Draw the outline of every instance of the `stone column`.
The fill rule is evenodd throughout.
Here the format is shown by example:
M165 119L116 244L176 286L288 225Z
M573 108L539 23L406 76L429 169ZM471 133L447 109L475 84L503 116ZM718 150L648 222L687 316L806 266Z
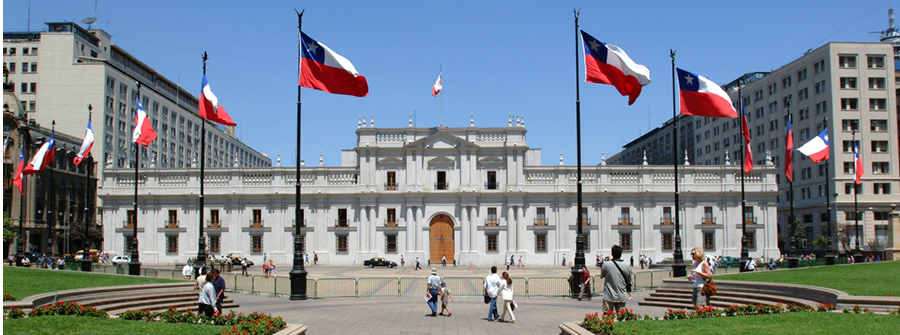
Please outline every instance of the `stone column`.
M415 251L415 221L413 215L414 208L411 206L407 206L406 211L407 212L406 217L406 251L407 253L412 250Z
M368 208L369 212L369 220L367 228L367 232L369 240L368 247L367 251L378 253L376 240L377 230L376 231L378 213L377 212L377 207L373 206Z
M421 216L421 206L417 206L414 210L416 223L415 231L416 239L416 251L421 252L424 250L422 240L423 228ZM421 261L425 264L425 259Z
M527 224L525 219L524 206L518 206L517 211L517 223L516 227L517 235L517 251L523 253L526 247L525 242L525 236L526 228L525 230Z
M360 215L358 227L358 243L357 252L360 252L368 250L368 241L366 237L368 228L367 221L368 223L367 211L367 207L363 206L360 206L359 211Z
M507 221L506 219L507 227L507 244L506 249L507 253L516 251L516 236L515 211L515 207L507 204Z
M460 206L460 213L459 215L460 219L459 221L460 225L459 229L460 235L460 253L468 251L469 244L468 242L470 238L469 236L468 225L469 225L466 213L467 213L467 206Z
M480 223L477 217L477 207L469 207L470 237L470 252L477 252L477 245L476 241L480 236L477 231L477 227Z

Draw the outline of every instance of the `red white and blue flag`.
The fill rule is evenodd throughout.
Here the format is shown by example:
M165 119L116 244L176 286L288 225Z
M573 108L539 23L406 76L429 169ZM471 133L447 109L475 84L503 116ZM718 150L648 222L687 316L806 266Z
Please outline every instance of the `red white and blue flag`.
M202 84L199 106L199 112L198 113L200 117L214 122L228 126L236 126L236 123L230 117L219 103L217 97L212 91L204 73Z
M635 62L621 49L614 45L601 42L582 30L581 33L584 46L585 82L614 85L622 96L629 96L629 105L633 104L640 94L643 86L650 84L650 72L648 68Z
M301 56L299 86L320 90L331 93L365 97L368 93L368 85L365 77L361 76L349 60L336 53L323 44L314 40L301 32L300 39Z
M855 168L855 180L856 184L861 184L861 179L864 174L864 168L858 145L856 141L854 141Z
M23 180L24 158L24 146L20 150L20 160L17 166L16 172L12 182L18 189L20 191L20 195L23 195Z
M745 174L751 172L754 166L753 159L752 147L747 115L742 101L741 105L742 113L742 131L744 138L744 155L743 170ZM731 106L730 101L729 102L729 106Z
M91 125L91 121L89 120L86 131L84 139L79 151L74 158L73 161L75 165L79 165L82 160L89 154L94 143L94 136Z
M721 87L704 77L682 69L676 68L679 83L680 99L680 114L713 117L737 117L737 113L729 96Z
M442 86L441 75L439 72L439 76L433 86L432 91L432 96L435 97L442 91Z
M153 129L149 119L141 104L140 99L136 99L136 103L137 105L135 117L135 126L133 134L133 142L143 146L147 146L157 138L157 134Z
M794 147L793 139L792 126L792 118L789 116L787 124L786 137L785 160L785 174L787 178L790 182L794 181L793 173L792 160L793 160L792 151Z
M53 162L55 154L55 136L51 136L41 147L28 165L24 168L22 172L24 175L28 175L36 173L42 170L51 163Z
M821 161L829 158L829 138L826 127L822 132L805 144L797 149L798 151L807 156L815 163L819 163Z

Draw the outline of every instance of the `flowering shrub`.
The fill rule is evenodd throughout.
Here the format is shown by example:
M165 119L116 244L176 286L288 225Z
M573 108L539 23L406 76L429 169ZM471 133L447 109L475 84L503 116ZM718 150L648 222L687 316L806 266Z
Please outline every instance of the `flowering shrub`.
M281 317L273 317L267 314L260 314L256 312L246 316L239 315L240 323L222 332L225 335L236 335L240 334L255 335L267 335L276 333L283 328L286 324Z
M668 309L664 315L663 319L666 320L687 319L691 317L690 312L688 312L684 310L676 310Z
M791 305L787 305L787 311L790 312L796 312L811 311L815 310L813 308L807 305L797 305L794 303L789 304Z
M137 321L146 319L148 321L152 320L156 316L148 310L142 310L132 311L128 310L128 311L118 314L118 318L126 320L133 320Z
M899 306L897 310L892 310L890 313L890 315L900 315L900 308Z
M693 318L704 318L717 317L722 316L723 312L711 306L707 306L693 312Z
M852 313L850 312L857 314L872 314L874 313L867 308L863 308L858 305L855 305L852 309L848 310L849 309L843 309L843 313Z
M29 316L65 315L86 316L93 317L108 318L107 311L99 310L93 307L83 306L75 302L64 302L60 301L55 304L40 307L32 310Z
M17 301L17 299L11 295L9 294L4 294L3 297L3 301Z
M818 303L816 310L822 312L832 311L836 309L836 304L830 303L820 303L819 305Z
M160 321L172 323L195 323L199 320L199 316L193 312L189 308L184 313L177 311L174 307L170 307L166 311L162 312L156 314L155 317L158 317Z
M11 307L8 312L7 314L7 318L10 319L25 318L26 314L22 309L15 307Z

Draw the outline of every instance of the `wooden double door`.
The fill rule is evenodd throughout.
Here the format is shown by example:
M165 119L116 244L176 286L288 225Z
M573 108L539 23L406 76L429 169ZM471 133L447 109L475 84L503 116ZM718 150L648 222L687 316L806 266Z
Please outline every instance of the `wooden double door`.
M453 264L454 258L454 235L453 222L452 218L447 215L442 214L432 218L430 225L430 258L431 264L440 264L443 256L447 258L447 264Z

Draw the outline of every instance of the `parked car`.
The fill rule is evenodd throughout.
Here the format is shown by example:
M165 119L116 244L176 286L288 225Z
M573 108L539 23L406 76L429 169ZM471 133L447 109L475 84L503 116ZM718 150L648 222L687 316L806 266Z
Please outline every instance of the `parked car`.
M228 258L230 258L230 259L231 264L234 266L240 266L243 259L239 257L233 256ZM247 259L247 266L249 267L254 265L254 264L251 260Z
M365 260L363 265L368 267L373 268L376 266L387 266L388 268L392 268L397 266L397 263L386 259L381 257L374 257L368 260Z
M720 259L720 267L726 268L733 267L739 267L740 263L739 264L740 259L735 257L729 256L722 256Z
M131 260L129 256L119 255L120 256L115 256L112 261L112 264L117 266L119 265L123 265L127 264L132 261Z

